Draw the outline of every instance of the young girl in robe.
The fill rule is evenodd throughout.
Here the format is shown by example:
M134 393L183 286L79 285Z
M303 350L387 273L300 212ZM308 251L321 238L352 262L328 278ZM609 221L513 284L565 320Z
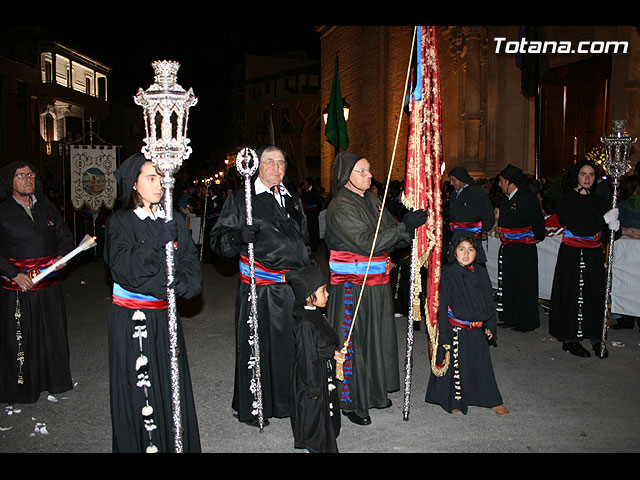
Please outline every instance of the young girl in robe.
M492 408L500 417L509 413L504 404L496 382L491 360L488 342L495 339L496 329L496 316L490 280L484 265L486 258L481 245L473 234L459 229L452 237L449 253L449 263L443 268L440 294L438 355L437 362L441 362L447 347L450 354L450 363L445 374L438 377L431 371L425 401L441 405L447 412L466 414L469 405Z
M165 213L160 204L164 194L159 175L151 162L146 160L141 153L128 158L114 173L123 199L123 208L110 215L106 227L104 258L109 267L113 282L113 300L109 316L109 371L113 445L113 452L173 452L175 444L173 419L170 345L167 308L167 283L165 245L171 241L174 248L175 272L173 287L176 296L190 298L198 295L202 286L199 256L182 216L177 210L172 221L165 222ZM177 337L181 422L181 441L184 452L201 452L201 447L181 319L177 317Z
M337 335L320 309L325 307L328 299L327 282L319 267L311 267L288 272L285 276L294 289L295 295L294 317L295 353L291 374L290 398L291 424L294 436L294 447L313 453L338 453L336 438L339 434L341 425L338 392L335 376L336 361L344 361L344 355L337 350L339 342Z

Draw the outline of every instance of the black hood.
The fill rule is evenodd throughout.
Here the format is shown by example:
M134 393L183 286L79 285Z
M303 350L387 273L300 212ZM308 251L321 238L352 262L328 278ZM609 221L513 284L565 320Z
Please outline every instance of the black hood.
M334 171L334 175L331 187L331 191L335 195L340 188L346 184L355 165L360 159L365 158L365 156L349 152L341 152L336 155L332 167Z
M141 168L147 160L142 153L136 153L127 158L114 173L118 187L122 195L123 202L123 206L127 207L133 187L140 173Z

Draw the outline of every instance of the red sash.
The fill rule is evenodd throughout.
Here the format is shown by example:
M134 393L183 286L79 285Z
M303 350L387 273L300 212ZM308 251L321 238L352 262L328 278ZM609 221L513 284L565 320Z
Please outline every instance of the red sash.
M18 259L8 258L22 273L27 273L32 279L43 270L55 263L57 257L55 255L51 256L29 259ZM54 271L46 277L39 281L31 290L37 290L46 288L55 284L58 282L57 271ZM0 276L0 287L11 290L22 290L12 279L4 276Z
M351 252L331 250L329 262L330 272L330 282L332 285L350 282L355 284L362 285L367 266L370 257ZM392 264L389 253L372 257L367 276L366 285L380 285L388 283L391 280L389 274L392 268Z
M562 243L572 247L595 248L602 247L601 239L601 233L599 232L592 236L584 237L577 236L572 233L569 229L565 227L563 234Z
M254 268L256 285L271 285L286 282L285 274L288 270L287 269L279 270L265 267L258 262L254 260ZM241 255L239 261L240 279L243 283L250 284L250 269L248 257Z
M500 235L500 238L503 244L511 244L518 243L531 244L535 244L536 240L531 225L526 227L515 227L511 228L507 227L498 227Z

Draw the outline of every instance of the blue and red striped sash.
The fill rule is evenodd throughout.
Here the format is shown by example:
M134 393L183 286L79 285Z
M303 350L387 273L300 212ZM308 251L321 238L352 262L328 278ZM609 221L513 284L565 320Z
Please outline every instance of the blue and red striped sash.
M32 278L55 262L57 257L54 255L50 256L30 259L19 259L9 258L8 260L16 266L23 273L27 273ZM38 282L31 290L34 290L42 289L53 285L58 282L58 271L52 271L49 275ZM11 290L21 290L21 288L11 279L5 276L0 276L0 287Z
M362 285L369 261L369 257L352 252L331 250L329 259L330 277L330 283L333 285L347 282ZM366 285L380 285L388 283L390 279L389 274L391 270L392 266L389 253L387 253L382 255L372 257L367 276Z
M532 227L528 226L526 227L515 227L511 228L507 227L499 227L500 236L502 243L507 244L520 243L531 244L535 244L536 242Z
M286 282L285 274L288 270L286 269L280 270L268 268L262 265L258 262L254 260L254 266L256 282L256 285L271 285ZM240 279L243 283L250 284L250 269L248 257L241 255L239 261Z
M112 303L130 309L166 309L168 305L167 301L152 296L129 291L125 289L117 283L113 283Z
M467 230L479 237L482 232L482 224L481 220L476 222L450 222L451 233L456 230L461 229Z
M602 246L601 240L601 236L600 232L599 232L592 236L578 236L572 233L569 229L565 227L563 234L562 243L569 246L589 248L597 248Z
M454 316L450 306L448 306L448 316L449 322L452 326L467 329L474 329L481 328L484 322L474 321L476 322L471 322L458 319Z

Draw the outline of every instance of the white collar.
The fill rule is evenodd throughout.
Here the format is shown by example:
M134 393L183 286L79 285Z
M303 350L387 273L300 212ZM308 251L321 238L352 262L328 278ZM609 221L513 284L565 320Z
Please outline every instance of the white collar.
M32 208L35 204L37 202L37 198L34 193L30 195L31 201L31 203L29 207L27 207L21 202L18 199L14 193L13 197L16 202L26 208Z
M165 212L161 205L158 205L155 216L151 213L141 207L137 207L134 212L141 220L145 220L146 218L150 218L154 221L159 218L165 218Z
M254 183L256 195L266 192L268 192L273 195L273 191L270 190L263 182L259 176L258 176L255 181ZM284 194L291 196L286 188L282 183L279 185L281 193Z
M511 192L511 193L507 195L507 196L510 201L518 190L518 188L517 188L515 189Z
M310 306L306 305L305 304L304 309L309 310L316 310L316 306Z

